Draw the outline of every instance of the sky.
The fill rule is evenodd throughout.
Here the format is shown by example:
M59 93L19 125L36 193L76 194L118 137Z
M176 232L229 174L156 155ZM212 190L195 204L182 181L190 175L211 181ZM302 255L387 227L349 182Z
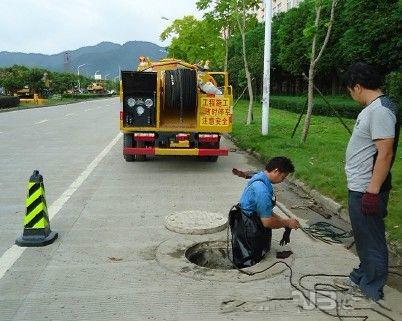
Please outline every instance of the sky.
M93 45L106 41L122 44L128 41L147 41L166 46L169 42L162 42L159 37L162 32L172 21L161 19L164 17L173 20L188 15L203 16L196 9L195 0L86 0L0 0L0 51L32 53L54 54L69 50L74 50L84 46Z

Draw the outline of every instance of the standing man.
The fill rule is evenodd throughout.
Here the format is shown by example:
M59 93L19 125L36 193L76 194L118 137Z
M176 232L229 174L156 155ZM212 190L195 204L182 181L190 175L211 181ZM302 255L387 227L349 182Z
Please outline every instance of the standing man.
M394 160L398 144L400 128L397 106L380 89L382 84L380 75L372 66L360 62L350 66L346 73L345 78L346 85L353 99L366 106L358 116L346 153L346 163L345 168L349 193L348 201L349 207L349 213L355 240L357 252L360 260L360 265L351 272L348 280L342 284L335 284L344 288L359 288L365 296L376 301L384 297L383 288L386 282L388 271L388 252L385 235L384 218L387 214L387 206L389 194L391 187L391 175L390 171Z

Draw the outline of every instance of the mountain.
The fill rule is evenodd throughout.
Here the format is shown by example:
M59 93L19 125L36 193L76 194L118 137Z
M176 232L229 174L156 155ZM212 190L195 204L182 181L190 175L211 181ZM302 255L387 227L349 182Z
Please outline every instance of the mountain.
M16 64L31 67L41 67L53 71L62 71L67 70L71 72L77 73L77 67L83 64L86 65L80 68L80 74L88 76L92 76L97 72L102 75L102 79L108 74L108 80L118 75L120 66L121 70L135 70L138 64L138 57L143 55L151 58L151 60L157 60L166 57L166 50L162 47L150 42L134 41L130 41L122 45L110 42L102 42L94 46L88 46L69 51L69 63L65 65L65 52L53 55L49 55L29 53L30 54L23 53L0 51L0 67L7 67Z

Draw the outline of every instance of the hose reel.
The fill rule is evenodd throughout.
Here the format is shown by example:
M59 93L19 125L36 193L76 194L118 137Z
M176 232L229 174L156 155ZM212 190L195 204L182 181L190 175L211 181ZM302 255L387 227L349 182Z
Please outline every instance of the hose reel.
M186 112L195 112L197 103L197 79L196 70L181 68L174 70L166 70L164 78L165 89L164 94L164 109L167 111L177 112L180 116L181 121Z

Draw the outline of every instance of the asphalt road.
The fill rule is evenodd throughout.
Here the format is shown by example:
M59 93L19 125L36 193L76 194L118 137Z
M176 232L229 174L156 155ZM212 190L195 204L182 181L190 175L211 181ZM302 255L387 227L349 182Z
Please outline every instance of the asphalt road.
M231 175L231 167L257 168L262 166L247 154L236 149L230 141L223 140L223 144L232 149L228 157L221 157L216 164L185 157L158 157L148 162L126 163L122 156L122 139L118 129L119 101L114 98L53 107L0 113L0 320L172 320L266 320L268 316L276 320L337 320L313 308L299 310L301 295L289 286L289 272L269 271L260 278L246 280L238 271L216 272L190 264L183 255L186 246L212 239L226 240L226 231L204 236L180 235L164 228L164 220L167 215L197 210L226 214L230 207L237 202L246 181ZM356 256L341 245L330 245L309 239L302 231L292 232L290 249L294 252L292 262L294 283L302 275L313 273L346 274L358 263ZM13 245L16 238L22 233L28 180L34 169L39 169L44 178L52 230L59 233L59 238L51 245L41 248L20 248ZM397 320L401 319L400 292L386 287L386 304L392 312L361 300L351 304L360 310L347 308L340 310L343 315L368 315L370 320L391 320L366 307L375 308ZM290 207L304 202L283 183L278 189L278 199ZM332 278L310 278L304 280L303 284L311 289L319 282L332 282ZM276 246L282 235L282 231L274 231L273 242ZM314 221L310 213L306 213L305 222Z
M46 198L48 205L53 203L69 186L100 152L119 132L118 126L119 106L118 99L114 98L51 107L30 109L0 113L0 222L1 229L0 240L0 257L22 231L22 222L25 212L25 202L29 177L35 169L39 170L45 179Z

